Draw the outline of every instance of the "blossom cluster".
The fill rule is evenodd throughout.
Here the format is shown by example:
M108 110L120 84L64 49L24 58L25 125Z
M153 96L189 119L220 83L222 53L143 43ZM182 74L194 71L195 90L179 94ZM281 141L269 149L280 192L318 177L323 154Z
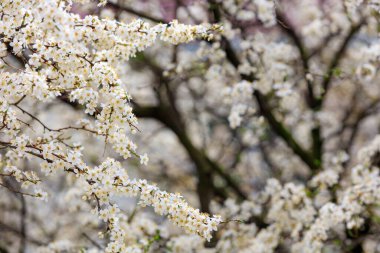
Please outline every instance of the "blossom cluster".
M41 181L34 171L23 171L17 167L24 160L43 160L40 164L41 170L47 177L60 172L74 173L87 189L85 200L95 196L98 204L96 211L101 219L107 222L112 243L107 246L107 252L129 252L124 243L125 232L118 222L120 209L110 203L110 197L118 192L131 197L141 192L141 205L152 205L158 214L165 215L177 225L184 228L187 232L197 234L209 240L221 219L217 216L211 217L192 208L178 195L165 192L143 180L135 180L129 179L120 164L109 158L99 166L92 168L84 161L81 151L81 144L71 144L65 140L71 139L70 132L80 131L88 133L112 145L113 150L125 159L136 156L142 164L147 164L148 156L137 154L137 146L129 137L138 131L138 122L130 105L131 96L123 86L117 72L116 66L127 61L141 51L154 44L158 38L173 44L185 43L198 38L211 39L213 30L218 30L218 26L199 25L193 26L180 24L175 20L169 23L152 26L140 19L135 20L128 24L112 20L103 20L96 16L89 15L82 17L69 11L73 4L66 1L26 1L1 1L0 6L0 49L2 68L0 75L0 88L1 146L8 151L2 161L5 165L0 170L7 174L1 175L14 177L26 190L30 184L36 185ZM77 107L83 108L85 113L93 117L93 121L84 121L77 126L50 127L24 107L31 102L38 104L51 103L58 100L63 100ZM47 194L37 187L34 193L28 195L46 199ZM33 126L25 121L25 116L34 122Z
M0 248L10 252L219 252L284 252L301 253L379 252L380 247L379 235L380 143L379 131L380 93L378 69L380 56L378 1L259 0L161 1L30 0L5 0L0 3L0 227L2 237Z

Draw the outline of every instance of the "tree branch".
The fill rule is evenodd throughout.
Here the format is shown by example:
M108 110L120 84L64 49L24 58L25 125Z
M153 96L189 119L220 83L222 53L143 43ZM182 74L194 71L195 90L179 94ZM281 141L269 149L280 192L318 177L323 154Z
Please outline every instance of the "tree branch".
M139 106L135 104L134 110L133 110L136 116L142 118L154 118L161 122L175 133L179 140L186 150L190 157L197 166L199 170L208 170L216 172L220 176L224 179L227 184L239 197L243 199L247 199L246 195L240 188L233 178L228 174L225 171L220 165L211 159L209 157L194 146L189 138L186 134L183 128L180 127L176 121L172 116L173 116L167 108L160 106ZM212 182L207 182L208 185Z
M289 130L275 118L271 110L267 104L263 95L257 90L255 90L254 95L259 106L261 114L265 117L274 132L278 135L285 141L289 148L291 148L295 154L297 154L312 170L316 170L320 168L320 162L316 159L310 154L301 147L293 137Z
M281 29L293 40L294 44L299 52L303 68L303 77L306 81L308 94L306 101L309 107L315 112L320 110L320 105L317 98L315 97L312 80L308 79L306 76L309 71L309 56L304 45L303 46L302 39L297 34L295 30L287 19L285 15L278 10L278 7L276 10L276 15ZM311 136L313 141L312 148L313 154L316 159L321 163L322 157L322 153L323 141L321 135L321 128L318 123L311 131Z
M365 20L361 20L358 24L355 24L351 26L351 28L337 52L334 56L329 66L325 75L325 78L322 83L323 92L318 100L318 107L321 107L325 96L326 96L332 80L334 70L339 64L342 59L347 48L348 47L349 43L354 36L360 29L365 23Z
M301 60L303 69L303 76L306 81L307 84L308 96L307 102L310 108L314 108L318 104L314 95L313 85L312 81L307 79L306 75L309 71L309 63L308 61L309 57L305 47L302 42L302 40L298 35L293 27L288 20L284 14L280 12L277 7L276 11L277 21L278 19L279 26L284 33L288 35L292 40L300 55Z
M168 23L165 20L157 17L152 16L148 14L134 9L126 6L122 6L119 4L108 1L106 5L106 7L108 7L123 11L125 11L132 14L146 19L156 23Z

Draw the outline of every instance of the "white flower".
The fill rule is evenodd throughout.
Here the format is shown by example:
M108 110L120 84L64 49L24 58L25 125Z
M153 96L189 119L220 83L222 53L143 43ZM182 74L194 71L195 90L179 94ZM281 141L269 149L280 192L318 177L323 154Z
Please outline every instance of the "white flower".
M34 192L34 195L38 198L46 202L48 199L48 194L40 189L38 188L36 188Z
M374 79L375 76L377 71L376 68L376 67L369 63L367 63L360 65L356 70L356 75L358 78L360 80L366 83Z
M148 154L142 154L144 155L140 155L140 162L141 164L146 165L148 164L149 159L147 155Z

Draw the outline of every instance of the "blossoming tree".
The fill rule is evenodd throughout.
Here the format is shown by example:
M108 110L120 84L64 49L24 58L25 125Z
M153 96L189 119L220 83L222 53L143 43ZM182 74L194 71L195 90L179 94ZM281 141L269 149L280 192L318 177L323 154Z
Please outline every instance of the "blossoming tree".
M380 90L378 73L380 46L378 1L272 1L268 0L240 1L227 0L119 1L5 0L0 2L0 239L0 252L379 252L380 155L379 114Z

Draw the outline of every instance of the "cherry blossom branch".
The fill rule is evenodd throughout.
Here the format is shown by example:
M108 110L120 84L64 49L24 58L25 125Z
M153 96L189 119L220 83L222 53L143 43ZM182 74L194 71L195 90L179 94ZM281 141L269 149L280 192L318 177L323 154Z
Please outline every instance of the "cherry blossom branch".
M253 94L259 106L261 114L265 117L274 132L284 140L288 147L292 149L294 153L298 155L301 159L306 165L313 170L318 170L321 165L319 160L314 158L313 155L303 149L294 138L291 133L281 122L276 119L267 103L266 98L262 95L260 91L255 90ZM240 60L234 51L230 43L227 39L223 37L222 42L224 46L226 52L226 56L230 63L237 69L240 64ZM220 21L220 14L218 6L213 0L208 0L212 6L211 10L217 23ZM255 80L255 76L249 75L241 74L241 79L251 82Z

